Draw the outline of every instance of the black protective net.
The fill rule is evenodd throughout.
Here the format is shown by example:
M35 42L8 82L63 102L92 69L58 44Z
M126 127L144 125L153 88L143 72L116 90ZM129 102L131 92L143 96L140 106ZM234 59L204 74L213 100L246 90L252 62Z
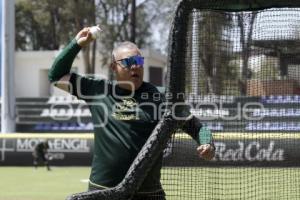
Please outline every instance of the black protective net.
M250 11L231 11L208 9L191 9L191 5L185 7L183 3L179 8L178 16L174 20L171 41L170 62L169 70L174 71L169 73L170 91L178 91L185 102L191 106L191 112L201 120L214 134L216 149L216 157L211 161L204 161L198 158L196 151L197 144L186 134L179 130L172 138L164 152L164 166L162 170L162 183L169 200L229 199L300 199L300 69L300 8L275 8L261 9L257 8Z

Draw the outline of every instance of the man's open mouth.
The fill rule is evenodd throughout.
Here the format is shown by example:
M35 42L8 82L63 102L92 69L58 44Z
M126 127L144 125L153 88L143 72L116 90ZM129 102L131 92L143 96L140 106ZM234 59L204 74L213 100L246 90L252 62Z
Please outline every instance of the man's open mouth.
M134 78L139 78L139 75L137 74L132 74L131 77Z

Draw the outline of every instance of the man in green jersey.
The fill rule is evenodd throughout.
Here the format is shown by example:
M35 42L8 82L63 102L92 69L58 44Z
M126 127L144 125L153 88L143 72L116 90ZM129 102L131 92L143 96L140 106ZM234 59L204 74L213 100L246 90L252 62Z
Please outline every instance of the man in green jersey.
M159 105L164 102L162 98L155 98L159 92L152 84L143 81L143 69L144 59L141 54L141 52L136 45L130 42L123 42L113 50L111 67L115 74L116 80L112 81L79 75L75 73L69 73L74 59L82 47L89 45L93 38L89 28L83 28L67 47L57 56L49 73L49 81L56 82L56 86L86 101L90 109L94 126L94 153L89 183L89 190L102 189L116 186L124 177L131 164L157 124L159 120ZM160 170L162 166L162 153L159 158L150 171L139 190L133 199L154 200L165 200L165 195L160 182ZM202 125L196 118L192 118L185 125L184 129L199 143L199 135ZM212 141L198 147L197 151L202 158L209 160L213 158L215 149ZM59 84L63 82L70 85Z

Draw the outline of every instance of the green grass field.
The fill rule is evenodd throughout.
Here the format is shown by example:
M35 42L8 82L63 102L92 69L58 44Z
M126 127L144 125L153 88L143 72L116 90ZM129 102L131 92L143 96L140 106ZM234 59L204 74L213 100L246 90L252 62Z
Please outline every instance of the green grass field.
M89 167L52 167L53 170L48 172L45 167L41 167L36 170L32 167L0 167L0 185L1 191L0 196L0 200L63 200L68 195L72 193L84 191L87 189L87 183L81 181L88 179L89 175Z
M275 200L277 199L300 200L300 168L169 168L163 170L162 181L168 195L167 200L183 200L216 199L266 199ZM54 167L52 171L48 172L45 168L39 168L36 170L31 167L0 167L0 200L63 200L68 195L72 193L81 192L87 190L87 183L85 182L88 178L90 169L87 167Z
M168 194L168 200L205 200L210 199L214 200L219 199L229 200L238 199L242 200L257 199L281 200L285 199L290 200L300 200L300 168L265 168L243 167L236 168L230 167L202 168L181 168L180 171L176 168L169 168L163 171L162 179L164 187Z

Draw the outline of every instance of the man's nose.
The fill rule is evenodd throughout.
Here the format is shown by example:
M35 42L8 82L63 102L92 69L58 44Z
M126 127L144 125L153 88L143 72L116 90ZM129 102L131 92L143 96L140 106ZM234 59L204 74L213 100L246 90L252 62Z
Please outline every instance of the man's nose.
M137 69L141 67L136 64L132 64L134 65L131 65L130 69Z

